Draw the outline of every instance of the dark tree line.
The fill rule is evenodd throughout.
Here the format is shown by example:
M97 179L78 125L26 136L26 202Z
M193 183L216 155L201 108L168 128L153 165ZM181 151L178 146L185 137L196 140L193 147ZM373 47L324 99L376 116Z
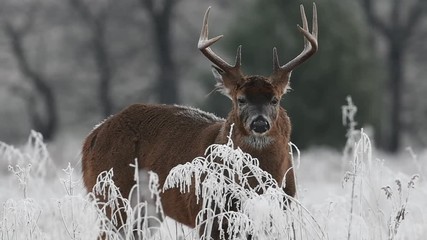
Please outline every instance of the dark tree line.
M120 105L113 90L126 81L123 58L131 59L130 54L120 58L117 49L131 43L128 52L142 52L139 57L128 61L142 70L128 76L133 78L142 72L154 73L154 79L141 77L146 87L151 99L161 103L177 103L181 102L180 92L179 55L182 50L178 45L179 39L175 27L181 16L177 9L182 0L132 0L116 1L66 0L62 1L36 0L29 2L1 0L0 17L3 37L19 73L33 88L29 91L21 89L20 93L28 107L27 114L32 128L42 133L47 140L51 140L59 129L58 87L64 78L76 85L72 76L60 76L40 67L44 63L33 53L40 51L32 41L42 28L57 27L64 31L68 31L67 21L76 25L83 34L63 43L62 48L79 51L79 46L68 46L80 40L84 46L83 54L72 56L79 59L78 64L91 63L85 69L85 80L94 79L95 85L85 81L85 88L91 87L85 101L93 102L100 118L114 114ZM403 119L407 58L415 39L427 32L419 28L426 22L427 0L392 0L380 2L369 0L350 1L326 0L318 4L320 33L319 38L320 49L314 58L293 73L290 86L295 90L285 96L283 104L293 118L294 140L300 147L315 145L329 145L338 146L344 142L345 128L340 126L340 106L345 103L346 96L351 95L359 110L358 119L360 128L365 124L374 125L379 146L391 152L399 150L405 123ZM233 16L230 23L212 29L221 29L225 37L218 48L225 46L224 52L233 55L237 46L243 44L243 68L249 74L269 75L272 64L272 48L277 46L281 63L292 58L302 50L302 38L295 26L300 20L298 2L272 0L267 4L261 0L247 2L241 1L219 1L218 15L225 9ZM224 115L229 109L225 97L212 95L204 108ZM122 36L113 35L118 28L127 28L126 24L137 25L136 29L147 45L142 48L137 41L129 41L135 33ZM386 53L383 57L371 42L373 36L378 36L379 44L385 44ZM196 41L203 12L201 11L193 26L184 26L193 30ZM205 83L212 90L212 79L207 70L205 75L196 81ZM52 14L68 20L55 19ZM384 7L389 11L385 13L380 7ZM194 55L199 54L194 47ZM384 82L387 87L382 91ZM146 58L140 56L150 54Z
M36 65L29 60L28 51L25 46L25 42L32 29L35 19L38 5L30 5L30 12L20 24L16 24L6 17L2 18L3 32L7 38L10 51L15 60L17 67L25 79L29 81L34 88L35 92L27 92L21 91L21 94L25 100L30 121L33 128L43 134L45 140L49 141L54 137L58 128L58 116L55 93L52 87L49 83L48 79L41 70L34 66Z
M387 119L389 119L389 126L385 129L386 133L383 136L382 147L391 152L398 152L402 137L402 118L403 94L405 90L405 65L407 52L411 43L411 39L417 31L422 19L427 14L427 1L423 0L416 0L407 8L404 6L411 3L399 0L392 0L387 2L391 9L388 14L384 18L379 15L375 1L369 0L360 0L360 3L365 13L367 20L372 27L376 34L380 35L385 40L387 47L387 52L385 57L388 79L387 85L388 91L387 97L389 104L388 109Z
M29 49L25 46L26 37L36 32L33 23L39 21L43 16L37 14L36 9L48 8L51 3L40 0L29 4L23 4L11 1L2 1L2 6L14 10L14 15L2 16L3 32L8 39L10 51L22 76L29 80L34 88L34 92L21 94L27 102L31 128L42 133L46 141L52 140L58 129L58 116L57 101L53 87L49 79L36 65L37 60L28 56ZM89 33L85 41L94 65L97 82L96 93L101 116L108 117L116 111L112 90L116 73L116 69L114 57L111 53L112 44L107 34L118 3L113 1L100 1L95 3L91 1L81 0L65 0L65 4L71 11L76 12L79 20ZM178 90L179 76L173 54L174 37L172 33L171 24L174 18L174 11L179 1L175 0L154 1L150 0L131 0L139 4L141 11L146 13L149 17L151 27L150 32L145 29L140 29L148 36L153 36L151 42L155 50L156 60L154 65L158 68L155 92L157 96L157 101L163 103L179 103ZM25 19L24 24L20 24L20 19Z

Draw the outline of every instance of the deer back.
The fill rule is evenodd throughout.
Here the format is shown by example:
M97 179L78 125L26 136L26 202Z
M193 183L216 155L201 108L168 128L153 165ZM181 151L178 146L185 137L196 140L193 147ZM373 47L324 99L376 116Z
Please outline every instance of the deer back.
M128 196L130 190L135 183L133 179L134 170L130 165L137 159L140 168L153 171L159 175L160 184L163 185L167 175L174 166L188 162L198 156L202 156L208 146L216 142L224 120L196 109L177 106L136 104L109 118L92 131L86 139L83 146L83 153L82 166L84 183L87 189L91 190L95 184L98 174L113 168L115 185L119 186L123 196ZM173 216L181 222L191 225L187 219L190 213L186 214L181 209L190 207L186 199L195 193L181 194L173 189L162 194L164 199L163 206L166 213ZM167 202L173 203L171 207ZM172 206L178 204L185 206ZM180 210L174 214L175 209Z

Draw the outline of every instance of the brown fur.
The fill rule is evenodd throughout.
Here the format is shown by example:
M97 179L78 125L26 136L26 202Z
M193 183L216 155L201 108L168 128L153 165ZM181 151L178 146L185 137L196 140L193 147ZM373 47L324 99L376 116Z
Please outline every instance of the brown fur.
M137 159L140 168L153 171L159 175L159 179L162 186L169 172L174 166L188 162L198 156L202 156L208 146L214 143L226 143L231 123L236 123L232 137L234 143L244 151L259 159L261 168L271 174L280 184L291 163L288 144L290 133L290 123L285 111L281 109L277 120L270 131L270 135L274 136L275 142L264 149L254 149L243 142L241 138L240 128L235 115L231 113L227 120L217 119L208 116L195 118L181 113L195 110L177 106L136 104L130 106L119 113L111 117L91 132L84 142L82 163L84 184L89 191L93 188L99 173L113 168L115 181L123 196L128 196L130 189L135 183L133 179L133 169L130 165ZM201 207L196 204L196 197L194 192L180 193L178 189L170 189L161 194L162 205L166 215L190 227L194 227L196 216ZM295 188L293 181L293 174L291 170L287 177L287 186L285 190L289 195L294 196Z

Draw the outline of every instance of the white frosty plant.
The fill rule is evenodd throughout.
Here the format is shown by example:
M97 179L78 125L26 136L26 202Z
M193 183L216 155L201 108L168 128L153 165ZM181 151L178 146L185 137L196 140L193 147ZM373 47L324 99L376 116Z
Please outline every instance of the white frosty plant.
M231 139L231 131L226 145L214 144L206 148L205 157L197 157L191 162L174 167L169 174L164 185L164 190L177 187L183 192L187 192L193 183L197 195L198 203L202 205L202 209L199 213L196 222L196 230L204 226L201 239L209 239L212 227L227 224L227 235L234 239L245 238L246 235L251 235L256 239L325 239L326 237L311 214L301 205L299 201L289 196L284 192L283 188L271 175L260 168L258 159L252 157L239 148L235 148ZM220 228L220 235L225 236L224 229Z
M388 170L384 165L384 161L377 159L373 159L373 147L370 139L363 129L356 130L356 125L355 116L358 108L353 104L351 97L347 97L347 105L343 106L343 124L348 126L347 135L347 142L344 151L344 160L351 159L350 164L351 169L345 173L344 179L344 183L350 182L350 200L347 233L347 239L383 239L387 238L388 240L399 239L398 232L399 228L407 213L407 208L409 196L419 176L418 174L413 175L408 181L406 190L402 186L402 182L399 178L394 180L396 186L393 189L393 184L388 183L391 179L385 178ZM383 192L388 201L384 201Z
M109 239L131 240L136 239L165 239L161 232L155 235L164 217L163 210L160 203L160 192L158 188L158 178L157 174L138 169L137 159L135 159L135 164L130 165L135 168L134 179L136 183L132 188L128 197L123 196L113 180L114 173L112 169L103 172L97 177L97 181L93 189L93 197L98 207L97 209L100 223L100 235Z

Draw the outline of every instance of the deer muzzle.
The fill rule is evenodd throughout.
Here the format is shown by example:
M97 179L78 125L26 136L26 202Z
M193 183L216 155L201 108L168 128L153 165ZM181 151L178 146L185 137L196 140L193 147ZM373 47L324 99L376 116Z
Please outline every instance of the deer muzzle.
M268 121L265 117L261 116L258 116L258 117L254 119L250 125L250 129L256 133L261 134L266 132L270 129L270 125Z

